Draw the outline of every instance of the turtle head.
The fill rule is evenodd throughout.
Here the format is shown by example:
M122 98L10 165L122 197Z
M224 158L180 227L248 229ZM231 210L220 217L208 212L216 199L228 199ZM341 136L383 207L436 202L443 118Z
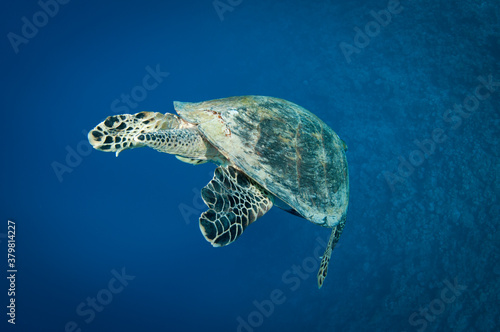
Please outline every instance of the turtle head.
M91 145L98 150L108 152L115 152L117 157L122 150L146 146L137 137L146 132L163 127L164 114L153 112L141 112L133 115L128 114L109 116L89 132L88 139Z

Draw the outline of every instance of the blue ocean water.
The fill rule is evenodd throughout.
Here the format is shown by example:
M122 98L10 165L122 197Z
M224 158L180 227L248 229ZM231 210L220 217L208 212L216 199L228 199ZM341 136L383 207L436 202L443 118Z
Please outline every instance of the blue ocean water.
M500 331L500 247L500 7L497 1L392 0L350 1L263 1L259 0L111 1L42 0L2 2L0 26L4 36L1 43L2 100L0 185L0 331ZM91 149L85 134L109 115L145 111L174 112L172 101L198 101L248 94L281 97L309 109L331 126L348 145L351 197L346 227L330 263L329 274L322 289L315 284L318 261L330 231L275 208L249 227L236 242L224 248L212 248L199 231L198 215L206 209L198 192L211 179L215 165L192 166L148 148L124 151L119 157ZM8 220L15 222L15 295L8 295L11 282L8 261ZM15 298L15 325L9 321L10 300Z

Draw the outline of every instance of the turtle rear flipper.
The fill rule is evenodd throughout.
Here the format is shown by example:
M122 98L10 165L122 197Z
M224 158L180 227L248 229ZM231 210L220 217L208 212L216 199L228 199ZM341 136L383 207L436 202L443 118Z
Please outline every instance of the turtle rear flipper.
M200 229L207 240L215 247L224 246L233 242L240 236L247 226L265 214L273 205L273 196L244 174L231 166L224 167L220 165L215 171L214 177L201 192L203 200L210 209L203 213L199 220Z
M346 217L345 219L345 215L341 220L338 225L334 226L331 233L328 244L322 257L320 267L317 276L318 284L318 288L321 288L325 279L327 275L329 262L330 260L331 254L336 245L343 230L345 223Z
M141 147L146 145L134 139L138 134L144 133L155 132L161 130L182 128L183 124L181 120L176 115L168 113L164 114L156 112L141 112L136 114L127 114L110 116L89 132L88 137L90 143L95 149L108 152L116 152L117 157L121 151L127 149Z

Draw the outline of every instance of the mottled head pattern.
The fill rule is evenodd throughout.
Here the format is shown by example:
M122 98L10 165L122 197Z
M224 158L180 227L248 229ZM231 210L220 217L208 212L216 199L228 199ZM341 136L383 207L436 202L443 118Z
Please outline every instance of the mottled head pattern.
M170 114L164 114L156 112L141 112L133 115L129 114L110 116L89 132L88 137L90 143L95 149L108 152L116 152L117 157L122 150L144 146L143 142L134 139L142 133L148 133L166 129L179 128L181 125L181 121L176 115Z

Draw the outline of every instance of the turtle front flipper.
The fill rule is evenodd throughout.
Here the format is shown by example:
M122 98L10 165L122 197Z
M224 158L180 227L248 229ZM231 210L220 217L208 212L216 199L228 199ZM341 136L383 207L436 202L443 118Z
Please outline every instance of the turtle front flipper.
M328 244L322 258L319 270L317 275L318 283L318 288L321 288L325 279L327 275L329 262L330 260L331 254L338 241L341 234L343 230L345 223L345 215L341 220L338 225L335 226L332 230Z
M199 221L200 228L207 241L211 243L214 247L224 246L233 242L240 236L247 226L265 214L273 205L273 196L247 176L232 166L220 166L216 168L213 179L201 190L202 198L209 208L209 210L201 214Z
M176 115L168 113L164 114L156 112L141 112L136 114L127 114L110 116L89 132L88 137L90 143L95 149L107 152L116 152L117 157L122 150L146 146L143 142L133 139L141 133L146 133L169 129L176 129L182 127L182 122Z

